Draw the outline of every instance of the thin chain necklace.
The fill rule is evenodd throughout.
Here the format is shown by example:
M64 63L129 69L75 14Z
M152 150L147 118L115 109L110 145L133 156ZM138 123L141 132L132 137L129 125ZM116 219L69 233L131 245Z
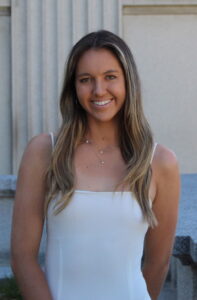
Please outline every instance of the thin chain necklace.
M104 157L102 157L105 152L104 149L103 149L99 147L98 146L97 144L94 145L97 147L98 151L94 151L99 161L99 165L100 167L104 167L105 163L104 159L102 158ZM87 139L85 141L86 144L92 144L91 140Z

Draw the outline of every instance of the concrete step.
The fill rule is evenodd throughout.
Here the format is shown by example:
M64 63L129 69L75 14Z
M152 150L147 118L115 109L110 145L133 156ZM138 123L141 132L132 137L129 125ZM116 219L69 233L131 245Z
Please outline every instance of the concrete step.
M176 289L171 287L169 283L165 283L165 284L159 297L158 300L175 300L177 299L176 290Z
M12 270L11 270L10 266L2 265L0 265L0 279L1 279L13 276Z

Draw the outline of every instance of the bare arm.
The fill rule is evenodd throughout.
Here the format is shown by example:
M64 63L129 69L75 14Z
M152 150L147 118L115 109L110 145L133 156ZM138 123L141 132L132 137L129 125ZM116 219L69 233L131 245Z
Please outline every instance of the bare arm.
M178 213L178 206L180 186L179 171L178 164L175 155L167 149L159 145L153 163L153 180L155 181L156 189L156 193L153 205L153 209L158 221L158 226L154 228L149 228L145 240L144 257L143 274L146 280L148 290L152 300L156 300L159 295L161 289L166 277L169 266L170 257L172 251L176 226Z
M43 134L32 139L27 148L23 156L18 176L17 186L14 207L12 228L11 245L12 268L17 280L24 299L31 300L52 300L45 276L37 261L38 254L44 221L44 215L43 211L46 185L45 184L45 172L48 166L50 160L51 150L50 140L49 136Z

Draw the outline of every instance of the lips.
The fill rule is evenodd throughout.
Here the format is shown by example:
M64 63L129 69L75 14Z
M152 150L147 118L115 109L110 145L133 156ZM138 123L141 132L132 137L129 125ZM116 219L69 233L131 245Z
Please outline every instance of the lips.
M91 102L96 105L101 107L106 105L113 101L113 99L107 99L105 100L101 100L103 101L98 100L100 101L96 100L92 100Z

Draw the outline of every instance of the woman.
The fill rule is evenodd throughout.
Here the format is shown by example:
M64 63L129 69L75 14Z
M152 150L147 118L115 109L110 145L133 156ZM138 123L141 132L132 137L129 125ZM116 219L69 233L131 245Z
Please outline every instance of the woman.
M157 300L168 269L175 231L179 193L179 176L177 160L173 152L161 145L154 144L152 134L143 113L141 99L139 78L133 57L128 47L122 39L107 31L98 31L86 35L72 49L68 59L60 103L62 118L62 125L57 135L43 134L33 138L28 145L22 160L19 173L13 219L12 244L12 267L25 299L85 300ZM47 217L47 234L46 267L45 274L41 269L37 261L38 251L43 228L45 213ZM144 257L141 271L141 258L144 250Z

